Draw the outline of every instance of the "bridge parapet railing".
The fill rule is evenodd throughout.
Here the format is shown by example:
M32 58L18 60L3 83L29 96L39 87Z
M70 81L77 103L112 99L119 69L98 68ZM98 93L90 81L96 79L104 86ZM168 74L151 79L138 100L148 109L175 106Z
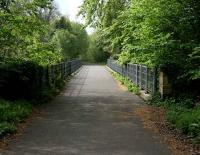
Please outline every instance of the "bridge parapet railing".
M62 80L66 78L78 70L82 65L82 64L81 60L77 59L72 60L68 61L53 65L44 67L43 70L42 77L42 81L40 82L40 86L43 87L43 85L48 86L46 85L56 86L57 81Z
M48 66L44 66L37 64L33 62L26 61L19 63L15 63L1 64L0 67L0 72L4 74L0 74L0 97L2 98L6 98L8 97L14 99L19 99L23 98L27 99L34 98L37 96L47 95L44 93L51 92L55 92L64 85L65 81L65 79L77 70L82 65L81 60L78 59L67 61L66 62L62 62L57 64L53 64Z
M146 93L155 94L157 91L157 72L156 68L150 68L144 65L137 64L133 64L129 63L128 64L124 66L120 66L116 61L112 59L108 59L107 62L107 66L116 72L120 74L125 77L126 77L135 84L140 87L141 90L145 90Z

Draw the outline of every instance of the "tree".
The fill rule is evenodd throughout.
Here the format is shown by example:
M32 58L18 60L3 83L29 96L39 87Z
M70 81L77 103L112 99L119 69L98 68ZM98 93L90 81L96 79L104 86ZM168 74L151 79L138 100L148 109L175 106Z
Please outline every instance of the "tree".
M155 66L161 70L165 71L170 77L171 81L173 81L179 86L192 83L192 81L200 79L199 73L200 69L199 58L200 55L199 50L199 43L200 33L199 29L200 25L200 3L196 0L141 0L121 1L119 0L115 1L109 0L105 1L95 0L85 0L81 8L80 14L81 14L87 19L87 23L97 28L98 36L99 37L98 44L103 45L102 49L118 56L118 62L123 65L129 62L133 63L144 64L150 66ZM116 8L112 6L117 6Z
M58 48L60 48L64 57L64 59L68 59L80 57L82 55L87 51L88 45L88 36L86 31L82 25L78 23L72 22L68 19L65 17L61 17L61 18L55 21L55 34L53 38L53 41L56 45L57 43Z
M116 19L120 12L129 6L130 0L84 0L84 1L80 9L79 15L81 15L85 18L86 18L87 25L90 25L94 27L108 27L111 23L112 25L113 20Z
M46 62L47 63L54 58L55 60L52 62L56 62L60 61L60 57L58 59L59 51L52 47L56 47L49 42L44 39L48 36L49 25L47 22L40 18L40 10L51 7L52 0L35 0L31 1L21 0L14 0L12 1L5 1L6 3L1 2L1 7L6 4L6 9L0 9L0 21L1 25L0 38L0 45L1 51L0 56L2 61L9 61L13 60L17 61L32 60L37 61L35 58L39 55L44 56L46 52L45 60L49 58ZM41 61L39 58L38 63L44 64L45 61ZM52 48L46 48L50 47Z
M89 47L86 54L85 54L84 58L86 61L93 62L106 62L110 55L109 53L104 51L103 48L103 46L99 44L99 41L98 40L100 39L98 34L97 33L93 33L93 34L89 36Z
M72 29L72 28L70 20L63 16L61 18L55 21L54 26L55 24L55 29L65 29L69 31L73 30Z
M56 5L53 1L50 6L51 7L45 8L40 8L39 10L39 14L40 18L41 18L45 21L49 23L51 23L58 18L59 18L60 14Z

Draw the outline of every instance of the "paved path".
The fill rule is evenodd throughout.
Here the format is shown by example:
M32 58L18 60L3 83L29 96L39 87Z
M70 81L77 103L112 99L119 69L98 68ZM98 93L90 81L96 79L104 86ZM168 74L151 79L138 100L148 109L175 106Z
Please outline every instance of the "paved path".
M167 147L159 142L159 138L143 128L141 123L138 118L134 115L133 110L136 106L140 106L143 102L139 97L132 94L121 89L105 67L101 66L84 66L81 70L67 86L67 90L46 106L44 115L40 119L36 119L26 130L25 134L19 138L16 142L12 142L9 147L9 151L3 154L30 155L171 155Z

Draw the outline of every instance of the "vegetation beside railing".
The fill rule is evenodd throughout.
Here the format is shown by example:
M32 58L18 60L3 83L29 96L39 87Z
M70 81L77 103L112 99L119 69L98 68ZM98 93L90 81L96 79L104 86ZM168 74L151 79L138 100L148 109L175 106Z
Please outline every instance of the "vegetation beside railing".
M103 53L103 51L109 52L114 59L119 62L120 65L135 64L142 64L151 67L156 67L167 75L170 82L175 93L180 92L196 95L200 94L200 35L199 22L200 24L200 3L196 0L174 0L170 1L156 0L108 0L101 3L97 0L84 0L84 2L80 8L80 14L84 16L88 25L91 25L97 29L96 35L98 39L97 44Z
M149 103L151 105L156 107L160 107L166 109L166 117L169 123L171 124L172 128L180 129L183 133L184 134L188 135L188 137L192 138L195 143L200 143L200 122L199 124L200 118L200 97L198 96L195 97L189 94L177 94L177 96L174 96L169 98L161 99L160 95L155 95L159 92L155 93L152 99ZM137 86L134 82L130 80L127 75L128 75L125 68L112 62L113 61L108 61L108 66L116 72L112 72L112 75L119 81L128 88L129 91L134 93L135 94L139 94L140 87ZM131 73L135 75L135 72Z
M45 95L48 95L60 88L63 84L66 78L67 77L77 70L81 65L81 64L80 60L74 60L55 65L47 66L41 66L36 64L32 62L16 63L1 65L0 68L0 97L3 98L11 100L22 99L29 99L27 100L33 99L44 98Z
M0 138L8 134L16 133L18 124L22 122L32 112L33 104L40 104L46 102L57 94L64 85L68 77L73 73L79 69L81 65L81 61L79 59L61 63L56 65L46 66L41 66L34 63L33 62L15 63L3 65L0 66L0 126Z
M133 83L131 84L134 85L138 87L142 90L145 90L146 93L155 94L157 90L157 73L155 68L150 68L146 66L137 64L129 64L122 66L117 63L118 62L112 59L108 59L107 62L107 66L113 70L118 73L126 79Z
M7 133L11 133L16 130L16 125L31 112L31 107L33 103L38 104L46 101L57 93L64 85L66 78L68 77L79 68L81 64L79 60L76 60L65 62L67 60L71 60L75 58L79 58L86 53L89 45L89 37L86 30L82 24L71 21L65 16L61 16L55 4L54 0L33 0L29 1L25 0L0 0L0 21L1 25L0 36L0 136L4 135Z
M161 107L167 110L166 116L168 121L171 123L172 127L180 129L183 133L187 135L193 139L195 143L200 143L200 102L199 98L193 99L192 99L186 95L183 95L176 98L168 98L164 100L160 99L160 97L154 97L150 103L150 104L154 106Z
M116 80L120 81L122 85L126 86L129 91L135 93L133 94L139 95L140 94L140 90L138 86L137 86L128 79L128 78L121 75L115 72L111 72L111 73L114 77Z

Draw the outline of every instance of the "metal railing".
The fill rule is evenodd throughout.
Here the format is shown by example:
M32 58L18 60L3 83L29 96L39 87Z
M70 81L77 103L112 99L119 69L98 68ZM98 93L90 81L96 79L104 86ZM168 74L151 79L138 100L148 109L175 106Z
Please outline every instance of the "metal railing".
M79 69L82 65L81 60L77 59L69 61L66 62L63 62L59 64L49 66L48 65L46 69L50 77L54 78L59 74L61 74L61 77L64 78L65 78L73 73Z
M82 64L81 60L77 59L73 60L72 60L65 62L63 62L59 64L48 66L43 68L43 74L42 78L41 85L44 85L46 83L50 83L54 85L56 85L56 81L59 79L64 79L72 74L78 70L82 65Z
M66 78L79 69L82 65L81 60L77 59L76 60L72 60L53 65L45 66L41 66L32 62L25 62L13 64L9 64L1 65L0 68L0 72L4 74L0 74L0 97L5 98L5 97L9 97L14 99L23 98L33 98L43 93L40 92L47 92L51 90L53 91L57 90L63 86Z
M120 74L125 77L126 77L138 86L139 86L141 90L145 90L146 93L155 94L157 91L157 72L156 68L150 68L146 66L137 64L128 64L125 66L120 66L116 61L112 59L108 59L107 62L107 66L116 72Z

